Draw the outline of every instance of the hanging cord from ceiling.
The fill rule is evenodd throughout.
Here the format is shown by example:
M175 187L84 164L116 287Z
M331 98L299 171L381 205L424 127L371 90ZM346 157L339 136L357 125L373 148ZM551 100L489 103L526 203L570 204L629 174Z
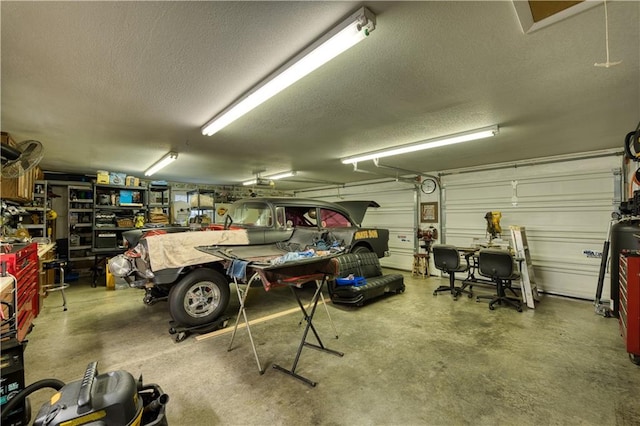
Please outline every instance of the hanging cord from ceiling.
M518 186L517 173L517 164L514 164L514 174L513 172L514 177L511 182L512 188L512 193L511 202L513 207L517 207L518 205L518 197L517 190Z
M609 38L608 17L607 4L607 0L604 0L605 22L605 31L606 53L606 62L602 63L595 63L594 66L599 67L603 67L608 68L622 63L622 61L618 61L610 62L609 45Z

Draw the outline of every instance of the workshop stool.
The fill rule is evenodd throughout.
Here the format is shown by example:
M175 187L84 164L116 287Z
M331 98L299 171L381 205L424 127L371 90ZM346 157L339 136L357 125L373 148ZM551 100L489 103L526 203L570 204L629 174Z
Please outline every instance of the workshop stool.
M416 275L420 275L424 278L429 276L428 264L429 262L429 253L418 253L413 255L414 257L412 272L412 276Z
M65 282L65 276L64 269L67 265L67 260L57 259L49 261L43 262L43 270L46 271L56 269L59 271L59 282L55 284L55 276L54 279L54 283L45 285L43 286L44 294L55 291L60 291L62 295L63 300L63 304L62 306L64 311L67 311L67 303L65 294L64 290L69 287L69 284Z

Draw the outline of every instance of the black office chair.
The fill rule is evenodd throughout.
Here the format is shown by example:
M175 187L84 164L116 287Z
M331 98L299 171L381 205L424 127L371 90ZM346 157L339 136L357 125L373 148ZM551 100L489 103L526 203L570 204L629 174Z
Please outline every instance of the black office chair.
M520 273L514 269L515 262L511 253L505 250L491 249L482 249L479 254L479 274L490 278L496 282L497 294L495 295L477 296L476 301L483 299L490 299L489 306L489 310L494 310L494 304L505 304L514 307L518 312L522 312L521 301L512 287L511 288L512 281L520 278ZM515 297L506 296L506 290L511 291Z
M449 274L449 286L439 286L433 293L434 296L443 291L449 291L455 301L461 293L467 293L469 298L473 297L472 291L464 289L469 285L463 282L463 284L460 288L455 286L455 272L466 272L469 268L468 262L463 263L460 254L455 246L439 244L440 245L433 245L432 249L435 267L440 270Z

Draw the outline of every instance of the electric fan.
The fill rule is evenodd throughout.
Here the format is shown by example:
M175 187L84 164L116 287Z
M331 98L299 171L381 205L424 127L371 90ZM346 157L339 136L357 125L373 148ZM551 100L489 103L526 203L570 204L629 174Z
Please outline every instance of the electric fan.
M42 143L33 139L19 142L15 148L5 144L1 144L1 174L3 178L16 178L22 175L37 165L44 155Z

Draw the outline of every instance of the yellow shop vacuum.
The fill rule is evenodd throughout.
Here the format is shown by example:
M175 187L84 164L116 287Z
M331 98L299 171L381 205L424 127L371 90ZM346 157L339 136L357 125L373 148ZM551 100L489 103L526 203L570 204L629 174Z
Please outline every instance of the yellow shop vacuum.
M28 386L18 394L3 408L2 423L5 424L5 414L11 411L12 405L22 404L29 394L46 387L52 387L58 391L40 409L33 422L33 426L78 426L82 425L101 426L119 425L128 426L167 426L165 410L169 397L157 384L142 385L142 376L136 381L130 373L121 370L98 374L96 361L88 364L83 379L66 384L54 379L45 379ZM17 424L27 424L30 419L25 418L23 422Z

